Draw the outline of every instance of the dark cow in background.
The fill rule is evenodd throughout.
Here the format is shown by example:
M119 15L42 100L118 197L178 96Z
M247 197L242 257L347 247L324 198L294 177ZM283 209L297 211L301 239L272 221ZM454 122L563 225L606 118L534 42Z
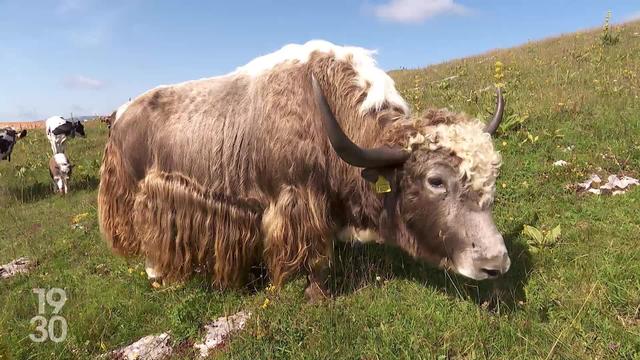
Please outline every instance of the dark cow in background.
M309 276L305 294L311 301L327 295L327 271L332 261L332 242L337 234L374 233L381 242L396 245L414 257L478 280L496 277L510 269L510 261L503 239L493 222L491 211L501 158L495 150L491 137L501 119L504 102L498 93L498 110L488 126L475 119L443 110L431 110L413 117L390 77L376 66L370 51L355 47L340 47L324 41L312 41L302 45L289 45L274 53L256 59L228 75L155 88L119 108L104 152L98 201L101 230L108 243L121 254L146 256L149 276L183 280L197 270L210 275L214 285L223 288L243 285L253 264L264 263L272 282L278 287L294 272L305 270Z
M11 161L11 157L14 145L19 139L24 138L27 134L27 130L18 131L11 127L6 127L4 128L0 128L0 160L5 160Z
M81 120L77 119L66 119L61 116L52 116L47 119L45 123L45 128L46 134L50 142L53 154L64 153L67 138L74 138L76 134L80 135L82 137L86 137L84 126Z

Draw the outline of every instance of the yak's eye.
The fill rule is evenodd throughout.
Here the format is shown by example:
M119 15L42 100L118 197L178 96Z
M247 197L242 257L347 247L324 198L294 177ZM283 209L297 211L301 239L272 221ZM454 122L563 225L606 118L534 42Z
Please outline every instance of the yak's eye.
M430 185L435 188L442 188L444 185L442 178L438 177L429 177L427 180Z

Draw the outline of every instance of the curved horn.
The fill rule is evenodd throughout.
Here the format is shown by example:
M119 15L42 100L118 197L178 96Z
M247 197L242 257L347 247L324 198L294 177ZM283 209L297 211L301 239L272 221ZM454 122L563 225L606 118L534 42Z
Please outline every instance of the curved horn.
M342 160L353 166L365 168L375 168L393 166L399 165L405 162L411 154L402 150L385 147L370 149L364 149L353 143L343 131L340 126L329 107L323 92L314 76L312 75L313 90L318 105L322 113L323 125L333 149Z
M497 86L496 91L497 98L496 103L496 110L494 114L493 119L488 123L484 129L484 132L494 135L502 120L505 103L502 93L501 88Z

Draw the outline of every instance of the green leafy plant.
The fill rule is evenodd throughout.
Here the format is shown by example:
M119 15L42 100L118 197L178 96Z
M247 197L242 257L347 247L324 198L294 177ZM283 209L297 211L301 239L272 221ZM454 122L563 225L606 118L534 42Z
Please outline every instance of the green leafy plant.
M508 115L502 122L499 127L501 133L505 133L509 131L518 129L530 116L527 114L518 114L514 113Z
M531 247L532 252L536 252L545 248L551 247L557 243L561 234L561 226L559 225L548 231L544 231L532 226L528 225L524 225L523 234L529 237L528 243Z

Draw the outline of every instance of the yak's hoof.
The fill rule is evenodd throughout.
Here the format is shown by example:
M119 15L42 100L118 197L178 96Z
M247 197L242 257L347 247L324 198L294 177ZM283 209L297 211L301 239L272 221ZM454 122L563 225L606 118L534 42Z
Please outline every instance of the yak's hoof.
M320 287L317 283L310 283L306 288L304 292L304 296L308 303L313 304L319 303L324 301L330 298L331 296L329 291Z
M162 282L163 278L163 275L159 272L154 269L155 268L146 267L145 270L149 281L154 282L154 281L161 282Z

